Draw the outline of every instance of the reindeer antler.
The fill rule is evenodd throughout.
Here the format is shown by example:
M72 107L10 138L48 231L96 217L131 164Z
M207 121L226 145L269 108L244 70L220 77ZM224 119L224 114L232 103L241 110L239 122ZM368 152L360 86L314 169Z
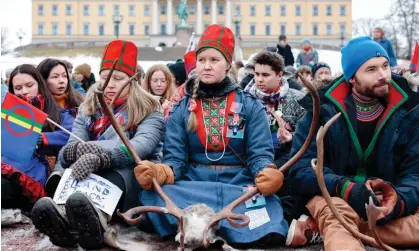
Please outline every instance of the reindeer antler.
M369 226L375 238L375 239L363 234L356 230L351 228L344 218L338 211L333 202L324 182L323 170L324 156L324 137L326 133L332 124L340 117L341 113L339 113L334 116L323 126L319 130L317 134L316 140L317 150L317 159L313 159L311 163L313 169L314 169L319 185L321 192L327 203L330 209L339 222L344 226L346 230L350 232L353 236L370 245L383 248L385 250L391 251L395 251L395 250L382 242L379 238L376 231L375 226L377 214L376 213L378 209L375 205L371 204L367 206L367 210L369 221Z
M208 238L207 239L209 229L213 227L218 224L221 220L226 219L232 226L239 227L244 227L248 225L250 221L249 216L242 214L238 214L232 213L232 210L240 204L246 201L259 193L258 188L254 188L249 190L212 217L210 221L204 231L204 237L203 239L204 245L206 248L210 245ZM285 172L299 160L304 154L308 149L315 132L317 125L319 117L320 111L320 99L316 88L307 80L300 74L302 80L304 85L308 88L313 98L313 116L311 125L309 131L308 135L303 145L297 153L281 167L278 170L282 172ZM237 222L237 220L241 220L241 222Z

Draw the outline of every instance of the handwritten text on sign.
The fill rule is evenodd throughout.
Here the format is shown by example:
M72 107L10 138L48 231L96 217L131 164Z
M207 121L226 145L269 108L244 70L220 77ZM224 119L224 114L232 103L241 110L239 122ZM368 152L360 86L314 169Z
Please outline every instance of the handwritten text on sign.
M97 208L101 209L104 212L109 215L112 215L117 205L119 200L122 195L122 190L120 189L109 181L99 176L94 174L90 174L85 180L78 181L74 179L71 175L71 169L66 169L61 179L54 196L53 200L58 204L65 204L67 200L70 195L76 192L81 192L87 195Z

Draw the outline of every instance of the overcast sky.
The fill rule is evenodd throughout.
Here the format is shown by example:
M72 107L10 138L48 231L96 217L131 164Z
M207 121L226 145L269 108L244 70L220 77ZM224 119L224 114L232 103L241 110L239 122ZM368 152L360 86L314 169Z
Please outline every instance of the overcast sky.
M23 29L26 34L23 44L30 43L31 25L31 0L0 0L0 26L5 26L9 28L15 43L19 43L15 34L19 29ZM352 0L353 4L353 19L356 19L365 17L378 18L382 18L389 12L390 4L392 0Z

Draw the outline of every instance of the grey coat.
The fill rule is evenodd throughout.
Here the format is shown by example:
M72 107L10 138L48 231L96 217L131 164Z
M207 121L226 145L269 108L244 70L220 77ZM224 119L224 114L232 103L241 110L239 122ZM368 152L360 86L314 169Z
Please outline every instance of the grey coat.
M318 52L315 50L313 49L306 53L303 51L300 52L297 57L296 63L297 67L304 65L309 66L310 68L316 63L319 61Z
M79 113L75 119L72 132L84 141L91 141L107 150L111 151L111 165L113 169L121 175L125 183L126 190L123 205L123 210L134 206L138 199L140 188L135 178L133 170L135 166L134 160L128 158L126 154L122 151L120 147L123 143L112 126L109 126L98 141L94 141L92 132L89 132L88 125L92 116L86 116L80 112L83 109L79 109ZM134 135L125 132L138 155L141 159L148 159L154 161L160 161L161 157L162 143L164 136L164 118L161 112L156 111L145 118L137 127ZM58 159L63 168L68 168L71 163L66 163L63 158L63 151L66 147L64 146L60 152ZM72 142L78 141L75 137L71 136L68 141L67 145ZM123 111L122 115L127 122L127 113Z

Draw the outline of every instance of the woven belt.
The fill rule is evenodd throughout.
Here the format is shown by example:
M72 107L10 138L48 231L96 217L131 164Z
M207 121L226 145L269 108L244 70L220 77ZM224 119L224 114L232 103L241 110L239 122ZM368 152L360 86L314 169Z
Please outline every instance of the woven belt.
M205 165L201 164L201 165L206 167L207 168L211 170L220 171L225 169L238 168L243 168L243 165Z

